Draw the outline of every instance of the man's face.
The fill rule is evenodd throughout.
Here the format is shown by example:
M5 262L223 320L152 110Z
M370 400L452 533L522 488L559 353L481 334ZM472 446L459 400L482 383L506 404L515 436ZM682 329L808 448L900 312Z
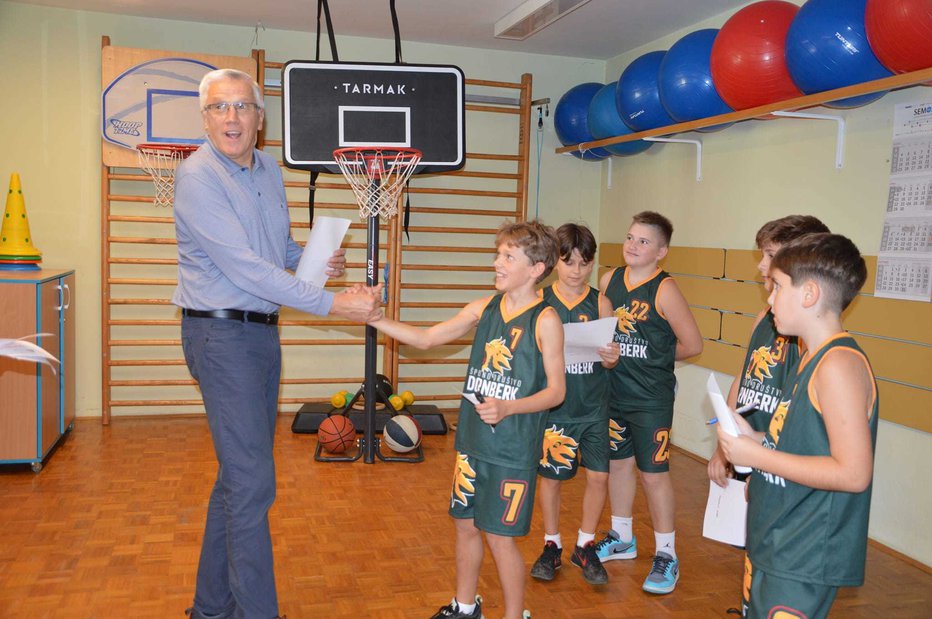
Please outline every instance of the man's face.
M649 266L664 258L667 252L667 247L663 245L660 233L652 226L639 223L633 223L628 232L623 249L624 258L627 265L634 268Z
M571 290L576 290L587 285L593 269L594 263L590 261L585 261L578 250L574 248L567 259L560 258L556 265L556 270L558 275L559 281Z
M215 147L226 156L243 167L251 167L258 129L263 125L264 111L250 108L239 111L231 107L221 114L211 110L202 111L206 133ZM206 105L221 103L256 103L251 85L247 82L233 79L223 79L212 83L207 90Z
M772 289L772 282L770 276L770 265L773 258L782 246L773 242L768 241L763 244L761 248L762 252L762 257L757 267L763 278L765 288L769 293Z

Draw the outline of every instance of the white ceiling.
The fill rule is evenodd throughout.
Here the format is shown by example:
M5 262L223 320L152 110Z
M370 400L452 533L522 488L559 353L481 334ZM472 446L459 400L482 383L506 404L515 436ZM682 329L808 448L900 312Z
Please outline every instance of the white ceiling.
M402 40L594 59L608 59L703 20L746 4L746 0L592 0L524 41L497 40L493 34L494 23L524 0L395 0ZM317 0L13 0L21 3L157 18L254 27L259 21L266 28L315 32ZM329 0L335 34L388 39L393 39L389 0Z

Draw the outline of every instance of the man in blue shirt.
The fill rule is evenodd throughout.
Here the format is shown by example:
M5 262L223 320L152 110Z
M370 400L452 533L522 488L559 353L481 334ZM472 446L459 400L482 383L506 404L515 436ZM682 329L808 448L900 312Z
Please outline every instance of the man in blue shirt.
M258 84L247 74L227 68L207 73L198 88L207 141L177 169L175 181L175 219L179 256L178 285L172 301L182 309L182 343L187 365L200 387L220 469L210 497L193 607L186 612L194 619L270 619L278 616L268 512L275 498L273 443L276 423L281 361L277 311L282 304L316 315L332 315L361 322L377 317L380 299L367 288L357 287L351 292L333 294L301 280L285 270L296 268L303 249L291 238L289 212L280 168L273 157L255 148L257 132L264 120L264 104ZM344 274L345 250L340 249L328 261L331 277Z

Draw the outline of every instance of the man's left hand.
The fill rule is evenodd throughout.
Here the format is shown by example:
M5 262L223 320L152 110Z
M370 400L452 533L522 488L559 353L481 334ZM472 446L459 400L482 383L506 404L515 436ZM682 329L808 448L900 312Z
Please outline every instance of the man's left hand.
M346 250L343 248L337 248L327 262L328 269L326 274L330 277L340 277L344 275L345 271L346 257L345 259Z

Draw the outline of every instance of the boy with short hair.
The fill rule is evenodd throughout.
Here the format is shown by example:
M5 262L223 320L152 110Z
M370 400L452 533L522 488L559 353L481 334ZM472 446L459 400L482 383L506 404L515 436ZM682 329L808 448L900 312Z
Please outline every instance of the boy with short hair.
M483 554L483 533L495 560L504 595L505 619L529 618L530 614L523 610L525 562L514 540L529 531L534 501L536 474L548 410L562 402L565 391L562 324L553 309L545 305L535 286L549 274L558 258L557 242L551 227L535 222L520 222L501 225L496 238L495 288L502 293L468 303L456 316L425 329L383 318L370 323L388 336L421 349L430 349L461 337L476 326L476 331L463 390L465 394L476 394L481 402L475 405L464 399L460 407L455 444L457 455L449 514L455 519L457 578L454 601L440 609L431 619L481 619L481 599L476 595Z
M609 407L610 461L609 489L612 511L612 528L596 547L601 562L619 559L635 559L638 547L633 532L633 506L637 486L635 464L647 496L656 545L651 569L642 587L646 592L661 594L673 592L679 576L679 564L675 549L674 496L669 471L670 436L675 388L674 361L698 355L703 350L702 337L685 299L672 278L657 265L666 256L673 228L668 219L658 213L646 211L634 216L624 244L625 267L614 269L603 276L600 283L605 313L613 312L619 321L615 336L620 348L620 361L611 372Z
M566 396L562 405L550 411L544 437L543 450L538 471L540 478L539 494L545 533L543 551L531 569L531 576L539 580L551 581L562 564L562 540L559 532L560 486L562 481L574 478L581 465L586 468L586 482L580 526L571 563L581 568L584 579L591 584L606 584L609 578L595 550L595 532L606 499L609 467L607 411L603 404L607 391L607 376L602 366L612 368L618 361L618 344L613 342L599 350L602 362L575 363L566 365ZM597 243L591 231L585 226L569 223L557 228L560 256L556 266L558 281L542 290L544 301L555 309L563 324L586 322L600 317L599 291L588 284L593 269Z
M769 304L758 315L754 323L743 366L733 381L727 399L728 404L734 409L746 406L754 406L744 416L756 431L765 431L772 415L783 398L784 385L795 373L802 353L798 339L794 336L781 335L776 329ZM791 215L765 223L756 234L756 244L763 254L757 267L763 278L765 288L769 294L772 288L769 272L772 259L783 245L806 234L829 232L827 226L814 216L804 215ZM708 463L708 473L711 480L723 487L727 484L727 477L732 472L720 449L716 449Z
M767 433L755 432L745 420L737 418L742 434L734 438L718 430L719 443L730 463L753 467L749 491L748 534L744 594L744 616L752 619L772 617L777 610L794 617L826 618L839 587L863 584L874 453L878 420L877 388L869 362L852 337L843 330L841 315L866 280L866 266L856 246L845 236L823 233L806 235L784 245L774 258L770 269L773 287L769 300L778 332L799 337L807 348L795 377L784 391L785 399L771 418Z

